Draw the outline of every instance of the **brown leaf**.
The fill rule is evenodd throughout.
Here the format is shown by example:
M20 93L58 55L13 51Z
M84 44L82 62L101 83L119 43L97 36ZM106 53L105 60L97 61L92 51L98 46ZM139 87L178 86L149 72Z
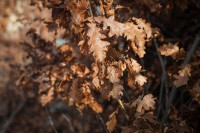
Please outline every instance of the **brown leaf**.
M147 120L154 125L158 124L158 121L157 123L156 118L153 114L149 113L145 113L142 117L142 118Z
M174 77L177 79L173 82L176 87L179 87L183 85L186 85L189 79L189 78L191 75L190 70L191 72L191 67L190 69L191 65L189 64L187 64L183 69L178 72L179 73L179 77L178 75L174 75Z
M114 15L114 8L112 6L114 0L104 0L105 5L103 5L106 13L109 17L110 16Z
M44 8L43 8L40 14L41 14L41 18L44 19L45 22L52 22L52 9Z
M122 90L124 89L123 86L118 83L114 83L113 86L113 88L111 92L110 90L109 97L111 96L116 99L120 98L121 94L122 96L123 94Z
M109 47L110 43L106 41L104 41L100 40L105 38L105 36L104 35L99 33L100 29L101 28L96 27L96 24L94 23L89 23L88 26L89 26L89 30L87 34L88 37L90 37L89 42L88 40L89 47L90 45L89 52L94 54L92 55L95 57L96 61L102 62L102 60L103 62L106 56L106 51L108 50L107 47L108 45Z
M126 60L127 65L130 70L131 73L137 72L137 73L141 71L142 66L138 63L137 62L137 61L131 58Z
M151 24L146 24L145 20L135 18L131 18L138 24L136 25L134 24L129 22L125 23L126 31L125 29L124 35L127 39L131 41L131 46L134 52L139 55L140 58L144 57L145 51L145 42L149 40L150 39L152 35L152 31L150 25Z
M94 111L98 113L102 113L103 109L102 108L98 103L94 101L95 102L91 102L89 105Z
M173 56L173 55L177 54L178 50L179 52L179 46L178 48L177 43L175 44L170 43L168 44L164 44L164 45L159 47L158 50L161 54L162 55L169 56Z
M141 86L143 86L146 81L147 78L143 76L138 72L140 72L142 67L141 66L141 65L137 63L137 61L131 58L129 59L127 59L126 62L127 65L129 70L129 77L128 75L129 79L128 82L130 86L130 87L134 87L135 82L136 83Z
M135 76L135 79L136 83L137 83L141 86L145 85L143 84L147 82L146 80L147 78L146 77L141 75L142 74L137 73Z
M107 125L107 129L108 129L110 133L113 132L114 129L117 123L116 116L116 115L118 112L118 110L114 111L109 117L109 121L105 124Z
M110 27L110 31L108 35L110 36L108 37L111 37L115 35L120 36L122 36L124 32L125 28L123 23L118 22L114 20L114 16L109 16L111 17L107 18L104 17L99 16L94 18L96 22L97 21L99 23L103 22L103 30L108 29L106 28Z
M135 24L131 22L121 23L114 20L114 16L110 16L109 18L101 17L97 17L93 18L99 23L103 22L103 28L104 30L110 27L109 37L111 37L115 35L120 36L122 36L122 34L129 40L131 41L131 46L134 52L139 55L140 58L144 57L145 51L145 42L150 40L149 39L152 37L152 31L150 25L151 24L146 24L145 20L141 19L133 18L131 19L137 24Z
M100 6L100 8L102 15L105 15L104 6L102 0L99 0Z
M145 95L143 98L143 100L141 96L140 97L139 96L137 100L132 103L132 105L134 108L137 104L137 110L136 108L137 112L141 113L142 111L142 109L147 110L154 109L155 101L155 97L154 99L152 94L147 94L149 95Z
M51 86L50 90L49 90L47 95L43 94L40 99L40 100L42 104L42 106L44 106L53 100L54 90L53 86L52 88Z
M85 13L87 10L88 4L87 0L77 0L79 1L75 0L72 0L71 2L67 4L67 9L70 10L71 13L73 17L73 21L78 25L80 25L85 19Z
M69 106L72 106L75 102L78 97L77 95L78 83L78 79L74 79L69 93Z
M116 68L112 66L108 66L107 71L108 75L107 78L111 81L109 82L115 83L121 81L119 79L120 75L117 68Z

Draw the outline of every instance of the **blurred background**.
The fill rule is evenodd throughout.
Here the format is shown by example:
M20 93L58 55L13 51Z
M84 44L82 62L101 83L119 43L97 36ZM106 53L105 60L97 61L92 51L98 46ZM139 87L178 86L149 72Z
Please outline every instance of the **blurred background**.
M30 6L31 0L0 0L0 133L44 133L53 132L53 128L51 126L48 115L47 113L55 112L55 110L51 110L50 112L47 112L35 98L30 94L28 98L24 96L24 91L19 89L16 85L16 82L20 75L20 69L26 64L30 61L24 59L25 54L24 49L22 43L22 38L26 37L26 31L22 30L27 22L24 18L30 17L29 18L34 20L34 13L29 10L36 10ZM56 116L56 124L64 129L60 128L63 133L67 130L66 119L67 117L63 114L59 114L59 116Z

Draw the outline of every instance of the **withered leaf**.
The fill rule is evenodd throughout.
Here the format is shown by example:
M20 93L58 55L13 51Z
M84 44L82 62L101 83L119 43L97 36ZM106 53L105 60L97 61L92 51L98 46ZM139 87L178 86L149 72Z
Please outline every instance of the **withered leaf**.
M71 2L67 4L67 9L70 10L71 13L73 17L73 21L78 25L80 25L85 19L85 13L87 10L88 4L87 0L81 0L75 1L77 0L72 0Z
M114 83L113 86L113 88L111 92L110 90L109 97L111 96L116 99L120 98L121 94L122 96L123 94L122 90L124 89L123 86L118 83Z
M159 47L158 50L161 54L161 55L170 56L174 55L175 54L179 51L179 46L178 48L177 44L174 44L170 43L168 44L164 44L164 45Z
M120 81L119 78L120 74L119 73L117 68L116 70L116 68L112 66L108 66L107 71L108 75L107 78L111 81L109 82L115 83Z
M174 75L174 79L175 78L177 79L173 82L176 87L179 87L183 85L186 85L188 81L190 76L191 76L191 72L190 74L191 70L191 67L190 69L191 65L189 64L187 64L183 69L178 72L180 74L178 75Z
M145 21L145 20L142 19L132 18L137 24L137 25L134 24L129 22L125 23L125 25L126 29L124 33L125 37L126 37L128 38L126 39L131 41L131 46L133 50L140 58L144 57L145 51L145 42L149 40L150 39L152 35L152 31L149 22L147 25Z
M52 16L51 18L52 14L52 9L44 8L42 9L40 14L42 19L44 19L45 22L52 22Z
M151 38L152 34L152 30L150 26L150 24L146 23L145 20L136 18L132 18L132 20L137 24L135 24L132 22L121 23L114 20L114 16L110 16L109 18L101 17L97 17L93 18L99 23L103 22L103 28L104 30L110 27L109 37L111 37L115 35L120 36L123 34L127 39L131 41L131 46L134 52L139 55L140 58L144 57L145 51L145 42L150 40L149 39Z
M102 39L106 38L105 37L104 35L99 33L100 29L101 28L96 27L96 24L94 23L89 23L88 22L89 30L87 34L88 37L90 37L89 41L88 42L88 43L90 47L89 52L92 53L96 60L97 61L101 62L104 61L104 60L106 56L106 51L108 50L107 46L111 45L110 44L109 42L101 40Z
M44 106L51 102L53 99L54 92L54 88L52 87L51 86L50 90L49 90L47 95L43 94L40 99L40 100L42 104L42 106Z
M105 124L107 125L107 129L108 129L110 133L113 132L114 129L117 123L116 116L116 115L118 112L118 110L114 111L110 116L109 114L109 121Z
M148 94L144 96L142 100L142 97L140 97L142 96L138 97L138 99L132 103L132 105L134 108L137 104L137 110L136 108L137 112L141 113L142 109L147 110L154 109L155 101L155 97L154 99L152 94Z
M148 79L146 77L141 75L142 74L137 73L135 76L135 79L136 83L137 83L141 86L143 86L146 81L147 83L146 79Z
M108 29L106 28L110 27L110 31L108 35L110 36L108 37L111 37L115 35L120 36L122 36L124 32L125 28L123 23L118 22L114 20L114 16L109 16L111 17L107 18L104 17L99 16L94 18L96 22L97 21L99 23L103 22L103 30Z
M135 86L134 85L134 82L141 86L143 86L146 81L147 78L146 77L141 75L139 72L140 72L142 67L141 66L141 65L137 63L137 61L131 58L129 59L127 59L126 62L127 65L129 70L129 77L128 82L131 87ZM134 77L134 81L133 79Z
M99 105L95 100L93 103L92 101L89 105L94 111L98 113L102 113L103 109L102 109L101 105Z

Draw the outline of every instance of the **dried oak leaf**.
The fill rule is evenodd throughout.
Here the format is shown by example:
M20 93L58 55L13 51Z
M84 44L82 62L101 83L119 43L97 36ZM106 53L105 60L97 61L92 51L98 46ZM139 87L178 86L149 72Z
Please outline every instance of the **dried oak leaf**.
M89 105L94 111L98 113L102 113L103 109L102 109L101 105L100 105L95 101L91 102Z
M103 4L102 0L99 0L99 2L100 6L99 6L102 14L105 15L104 7Z
M108 74L107 77L110 81L110 82L115 83L121 81L119 79L120 75L117 68L116 68L112 66L108 66L107 71Z
M43 94L40 99L42 106L44 106L51 102L53 99L54 92L54 88L52 87L51 86L50 90L49 90L47 95Z
M92 82L96 88L100 88L100 82L98 76L97 76L93 78Z
M120 79L119 79L122 75L123 77L123 71L125 70L126 66L120 61L118 62L114 62L109 66L107 68L107 75L108 73L107 77L112 84L113 82L113 87L112 91L109 92L109 97L111 96L116 99L120 98L121 94L122 96L123 94L122 90L124 89L122 85L120 85ZM119 67L119 68L114 67L113 65L115 65Z
M190 76L191 76L191 72L190 74L191 70L191 67L190 69L191 65L190 64L186 64L188 65L185 65L185 67L177 73L179 73L179 77L178 75L174 75L174 79L175 78L177 79L173 82L176 87L179 87L183 85L186 85L188 81Z
M33 22L32 22L29 27L31 28L29 29L34 29L36 34L46 41L49 42L55 42L53 41L59 38L63 37L64 33L65 33L65 29L63 28L58 28L54 30L49 30L47 26L49 26L45 23L43 22L45 21L41 21L37 20Z
M114 0L104 0L105 5L103 5L103 9L104 8L107 15L110 16L114 15L114 8L112 6Z
M197 101L200 105L200 78L195 84L191 91L191 93L194 97L193 100Z
M177 43L175 44L170 43L168 44L164 44L164 45L159 47L158 50L161 54L162 55L169 56L173 56L173 55L177 54L178 50L179 52L179 46L178 48Z
M146 113L141 117L146 120L147 120L154 125L157 125L158 123L156 120L156 118L151 111L150 113Z
M134 108L137 104L137 110L136 108L137 112L141 113L142 109L148 110L153 109L154 109L155 101L155 97L154 99L152 94L147 94L149 95L145 95L142 100L142 96L139 96L137 100L132 103L132 105Z
M99 113L101 113L103 109L102 108L94 99L94 97L92 95L91 91L89 87L89 83L87 82L82 82L80 78L75 78L77 79L73 79L72 84L72 85L68 94L69 106L75 105L80 109L82 110L83 109L88 105L90 107L96 112Z
M137 83L141 86L143 86L146 81L147 83L146 79L148 79L146 77L141 75L142 74L138 73L135 75L135 79L136 83Z
M42 9L40 14L42 19L46 22L52 22L53 21L52 18L52 9L44 8Z
M97 90L97 91L101 91L102 89L102 87L101 87L104 83L104 81L106 73L104 72L106 72L106 68L105 65L101 64L103 65L98 65L96 62L92 64L93 71L92 78L93 76L93 81L92 82L95 87Z
M131 22L121 23L114 20L114 16L110 16L109 18L102 17L101 16L97 17L94 17L95 21L99 23L103 22L103 28L104 30L110 27L109 36L110 37L111 37L115 35L120 36L124 35L127 39L127 40L131 41L131 46L134 52L139 55L140 58L144 57L145 51L145 42L150 40L150 39L152 36L152 30L149 23L146 23L145 20L136 18L132 18L132 20L136 23Z
M71 15L72 13L73 21L76 23L74 24L80 25L85 19L85 13L87 10L88 4L87 0L77 0L79 1L75 0L73 0L67 4L67 9L70 10Z
M74 78L69 94L68 93L69 101L69 106L72 106L76 101L78 97L78 93L79 95L77 88L78 90L78 83L79 85L77 77L75 80Z
M110 116L109 114L109 121L106 123L107 127L107 128L110 133L113 132L114 129L117 123L116 116L116 115L118 112L118 110L114 111Z
M110 45L110 43L106 41L104 41L100 40L105 38L106 37L102 34L100 34L100 28L96 27L96 24L94 23L88 23L89 29L88 34L87 32L87 36L90 38L88 42L89 47L90 45L89 52L94 54L92 55L95 57L96 61L102 62L102 60L103 62L106 56L106 51L109 49L106 47Z
M107 29L109 26L110 28L109 34L108 32L109 37L111 37L115 35L118 36L122 36L124 32L125 28L123 23L118 22L114 20L114 16L110 16L109 18L104 18L106 17L97 16L99 17L94 17L95 21L99 23L102 23L103 21L103 30Z
M133 21L135 21L137 25L134 24L129 22L125 23L126 31L125 29L124 35L127 39L131 41L131 46L133 50L140 58L144 57L145 51L145 42L150 40L148 39L150 39L152 35L152 31L149 23L146 23L145 20L141 19L133 18L132 17Z
M123 94L122 90L124 89L123 86L118 83L114 83L113 86L112 92L111 90L109 93L109 98L111 96L116 99L120 98L121 94L122 96Z
M136 83L141 86L143 86L146 81L147 78L143 76L138 72L140 72L142 67L141 66L138 62L137 64L137 61L131 58L132 59L128 59L127 58L126 63L128 67L129 73L128 77L129 77L128 81L130 86L133 87L135 83Z
M46 24L42 21L37 20L37 21L32 22L30 25L30 29L34 29L36 34L46 41L49 42L47 41L52 42L53 42L55 38L55 31L51 31L50 33L47 27L47 24Z
M176 59L180 60L180 59L184 60L186 56L186 54L183 48L182 47L179 51L174 54L172 54L172 58L175 60Z

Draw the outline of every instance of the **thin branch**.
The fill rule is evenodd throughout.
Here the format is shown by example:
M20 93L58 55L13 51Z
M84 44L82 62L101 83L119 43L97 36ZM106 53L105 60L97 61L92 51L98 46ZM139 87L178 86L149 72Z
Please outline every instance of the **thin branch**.
M103 126L103 128L105 132L105 133L109 133L109 130L108 132L107 127L103 119L100 114L97 113L97 116L98 118L101 122Z
M164 74L162 74L161 81L160 89L159 100L158 102L159 104L157 111L157 116L156 114L157 118L158 118L160 114L160 110L162 109L162 104L161 106L163 96L163 92L164 82Z
M161 64L162 70L164 77L164 79L163 79L165 83L165 87L166 97L166 103L168 103L168 98L169 96L168 92L169 94L168 90L169 92L168 87L167 75L165 65L160 53L160 52L157 51L158 47L158 44L156 39L154 39L154 43L156 48L157 54L159 58Z
M74 132L74 129L70 120L66 115L62 113L62 115L67 122L68 122L70 130L73 132Z
M5 133L8 129L13 120L17 114L23 107L25 103L25 101L22 101L14 111L5 123L4 126L3 126L1 131L0 132L1 133Z
M172 90L170 94L168 102L166 106L166 110L164 115L161 121L160 126L160 127L164 127L163 126L168 116L169 110L173 100L176 92L177 90L176 86L174 85L173 84ZM196 49L199 44L200 38L200 30L199 32L196 36L193 44L189 52L188 53L186 58L183 64L182 69L183 69L186 64L188 64L192 57L194 52L195 52Z
M122 110L124 110L126 119L129 120L129 117L123 104L121 100L122 99L118 99L118 103L119 103Z
M87 0L89 4L89 11L92 18L93 18L93 14L91 6L90 0Z
M46 106L45 105L45 109L49 119L51 125L55 133L59 133L58 132L55 127L51 117L48 110Z

